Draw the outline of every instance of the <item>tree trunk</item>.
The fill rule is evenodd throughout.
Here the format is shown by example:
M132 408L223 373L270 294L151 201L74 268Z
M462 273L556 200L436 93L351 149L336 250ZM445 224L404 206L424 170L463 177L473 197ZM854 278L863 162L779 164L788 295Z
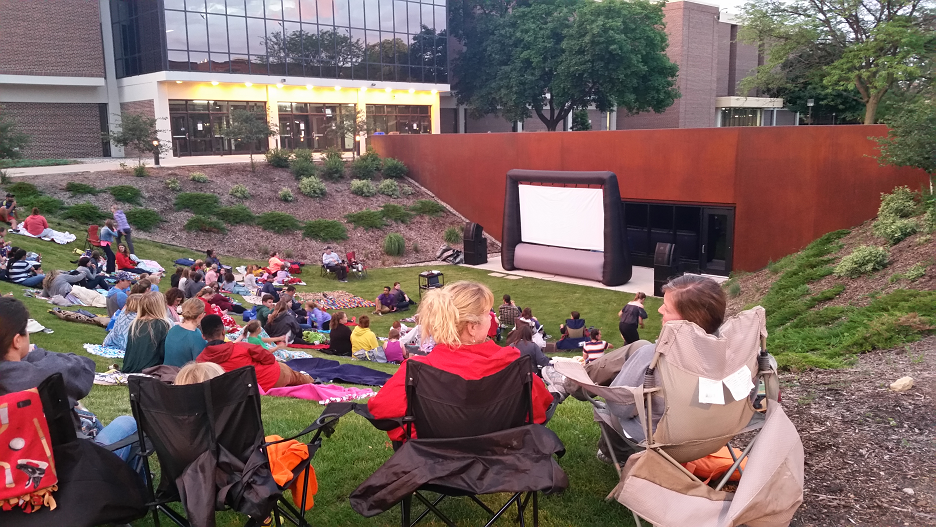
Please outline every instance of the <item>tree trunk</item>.
M875 124L876 112L879 102L879 98L875 97L871 97L866 104L866 108L864 120L864 124L868 125Z
M251 170L252 173L255 173L255 166L252 154L252 143L249 147L249 155Z

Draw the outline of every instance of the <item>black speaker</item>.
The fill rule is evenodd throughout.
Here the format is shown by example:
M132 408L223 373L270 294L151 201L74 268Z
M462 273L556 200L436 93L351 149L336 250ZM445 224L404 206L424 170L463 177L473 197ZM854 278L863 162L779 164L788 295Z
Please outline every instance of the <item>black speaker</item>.
M463 250L464 263L470 265L478 265L487 263L487 240L483 235L483 228L476 223L469 222L465 226L463 233Z
M654 252L654 286L653 295L659 297L663 296L662 288L670 278L674 277L680 272L679 259L679 254L677 246L672 243L657 243Z
M483 228L479 224L471 222L467 222L465 226L463 232L463 240L467 247L468 242L472 242L483 238Z

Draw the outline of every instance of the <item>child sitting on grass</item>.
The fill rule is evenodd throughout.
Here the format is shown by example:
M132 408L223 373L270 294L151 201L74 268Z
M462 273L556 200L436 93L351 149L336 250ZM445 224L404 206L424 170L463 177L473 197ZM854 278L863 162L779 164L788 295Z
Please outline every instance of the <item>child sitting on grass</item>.
M587 364L603 356L605 350L610 346L608 342L601 340L601 335L600 330L596 328L592 328L590 334L590 341L585 343L583 346L583 357L586 365Z
M388 362L393 363L401 363L405 358L402 346L399 341L400 337L400 330L392 328L389 332L388 339L384 347L385 354Z
M216 264L212 264L208 269L205 275L205 279L206 285L210 286L218 282L219 275L218 274L218 267Z
M261 337L262 328L258 320L251 320L245 327L240 338L247 336L245 340L248 343L258 345L267 349L271 349L267 344L276 344L275 349L285 349L287 344L285 336L275 337Z

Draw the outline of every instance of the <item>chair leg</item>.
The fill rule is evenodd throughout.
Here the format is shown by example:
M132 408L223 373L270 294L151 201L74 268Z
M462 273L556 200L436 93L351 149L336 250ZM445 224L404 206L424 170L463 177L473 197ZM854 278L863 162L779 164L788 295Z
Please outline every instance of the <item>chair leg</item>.
M474 495L472 495L468 497L482 508L490 515L492 515L496 513L489 507L481 501Z
M401 523L402 527L411 527L410 518L411 509L412 505L412 495L406 495L401 502Z
M512 504L514 501L518 501L523 493L517 493L509 499L504 505L485 525L485 527L491 527L500 517Z
M757 437L755 436L746 447L740 456L734 462L730 468L723 477L716 487L715 491L720 491L728 481L735 470L740 470L740 464L748 455L756 441Z
M632 512L635 522L636 527L642 527L642 523L640 519L640 518L636 512L632 511Z
M433 502L431 502L417 491L414 493L415 497L421 501L427 508L411 525L415 525L416 524L431 511L434 514L449 527L458 527L436 507L447 495L442 494Z
M533 517L533 522L534 527L539 527L538 520L538 491L533 491L532 501L533 501L532 509Z

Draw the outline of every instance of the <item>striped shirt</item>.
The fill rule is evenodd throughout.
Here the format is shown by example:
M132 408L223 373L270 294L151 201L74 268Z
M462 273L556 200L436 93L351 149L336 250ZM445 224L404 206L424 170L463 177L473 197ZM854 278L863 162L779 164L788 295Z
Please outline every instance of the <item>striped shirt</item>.
M31 276L30 269L31 271L33 262L24 260L19 260L11 265L9 269L9 278L11 282L18 283L23 281Z
M126 217L124 212L119 209L113 215L116 222L117 229L121 231L127 230L131 228Z
M604 352L610 345L605 341L589 341L583 344L583 354L586 364L591 362L603 356Z

